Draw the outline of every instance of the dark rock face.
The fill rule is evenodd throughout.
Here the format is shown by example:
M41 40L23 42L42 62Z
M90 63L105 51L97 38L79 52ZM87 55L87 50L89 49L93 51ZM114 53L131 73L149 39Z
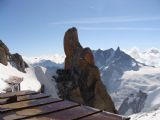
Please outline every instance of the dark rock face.
M66 56L65 63L65 69L59 70L57 70L58 77L55 77L57 83L57 87L59 91L59 96L62 98L67 99L83 104L87 105L114 113L118 113L117 112L111 99L111 98L108 93L100 78L100 74L98 69L95 65L94 58L92 52L89 48L84 48L80 45L76 28L71 28L65 33L64 40L64 48Z
M138 113L144 108L145 101L147 98L147 94L141 91L137 92L139 93L134 94L130 94L123 102L118 111L119 111L119 113L123 115L127 113L129 116L129 114ZM128 113L128 110L132 110L130 111Z
M112 58L112 56L113 56L115 51L114 50L112 47L111 49L105 50L104 51L100 49L96 50L93 51L93 53L97 67L100 68L104 66L107 66L110 62Z
M8 60L9 56L9 50L5 44L0 40L0 63L5 64L3 65L7 65Z
M17 53L13 54L12 54L10 58L10 61L13 66L14 66L20 71L25 73L25 68L29 67L28 66L27 63L23 60L22 56Z

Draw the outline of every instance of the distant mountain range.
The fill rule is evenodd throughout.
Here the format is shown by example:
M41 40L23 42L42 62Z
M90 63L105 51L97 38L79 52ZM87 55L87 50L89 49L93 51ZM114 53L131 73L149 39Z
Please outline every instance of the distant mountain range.
M135 59L137 61L141 63L143 63L149 66L153 66L158 67L160 66L160 49L156 48L151 48L144 51L141 50L135 47L132 48L127 50L125 49L120 51L126 52L124 53L128 54L131 57ZM28 63L34 64L34 63L36 64L41 62L42 63L48 61L46 60L53 62L52 64L51 62L52 66L54 62L55 64L53 65L59 64L63 64L65 57L64 55L60 55L56 54L57 55L52 55L32 57L27 57L23 56ZM107 64L107 61L104 60L107 59L109 60L110 55L113 51L114 52L113 48L106 50L97 49L99 50L93 50L93 53L96 54L95 57L98 57L97 54L100 53L102 54L106 53L105 55L107 56L101 56L100 54L101 60L97 59L99 60L99 64L97 61L97 65L99 68L104 64L102 63ZM102 52L103 50L103 53Z

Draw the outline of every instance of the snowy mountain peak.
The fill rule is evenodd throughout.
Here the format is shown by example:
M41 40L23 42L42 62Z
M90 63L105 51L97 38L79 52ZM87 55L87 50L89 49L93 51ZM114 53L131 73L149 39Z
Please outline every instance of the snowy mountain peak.
M117 50L113 50L112 48L104 51L102 50L93 51L94 59L95 57L96 64L99 68L101 72L101 77L103 81L103 82L107 87L107 88L110 93L117 90L118 87L121 82L121 80L120 80L122 76L125 71L131 71L131 70L135 71L139 70L140 67L144 65L138 62L133 58L121 50L120 51L120 47L118 47Z
M107 64L109 64L109 63L111 59L114 54L114 52L115 52L113 48L107 50L103 50L105 51L99 49L97 50L93 50L93 54L96 62L96 65L100 68Z
M126 69L130 70L138 70L138 67L141 67L137 65L141 64L138 62L133 58L121 50L120 51L120 47L119 47L115 50L112 48L107 50L103 50L105 51L98 49L100 50L94 51L93 50L94 57L96 61L97 66L101 69L102 68L107 68L105 67L111 65L113 66L118 65L118 67L120 67L124 68L126 66L130 66L130 69L129 68L129 67Z
M116 50L118 52L120 52L121 51L119 45Z

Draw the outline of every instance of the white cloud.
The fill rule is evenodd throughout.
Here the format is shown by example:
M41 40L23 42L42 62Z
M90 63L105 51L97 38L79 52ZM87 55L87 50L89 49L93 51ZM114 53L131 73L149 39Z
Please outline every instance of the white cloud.
M146 65L157 66L155 67L160 67L160 49L156 48L151 48L147 50L143 51L135 47L129 50L123 50L130 55L138 61L142 63L145 63Z
M134 22L149 21L158 21L160 20L160 16L144 17L134 17L125 16L121 17L101 17L85 18L77 20L61 21L56 22L52 22L51 24L56 25L73 24L94 24L109 23L113 23L128 22Z
M79 27L80 30L133 30L140 31L138 30L143 31L160 31L160 28L148 28L150 27L146 28L147 27L143 28L135 27L136 28L132 27Z

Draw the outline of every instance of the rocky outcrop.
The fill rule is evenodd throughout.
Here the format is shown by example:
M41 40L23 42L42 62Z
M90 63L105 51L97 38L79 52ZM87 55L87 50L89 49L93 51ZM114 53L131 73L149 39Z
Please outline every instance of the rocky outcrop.
M9 64L6 62L8 62L9 54L9 50L7 46L0 40L0 63L1 63L5 65Z
M119 111L120 114L125 115L123 114L130 115L136 113L142 112L141 111L144 107L145 101L147 98L147 94L141 91L137 92L139 93L130 94L123 102L118 111Z
M5 65L9 64L7 63L10 62L12 66L16 67L19 71L24 72L25 72L25 68L29 67L28 66L27 63L23 60L22 56L17 53L13 54L10 54L8 47L0 40L0 63L4 64Z
M94 58L92 52L89 48L84 48L80 45L76 28L71 28L65 33L64 40L64 50L66 55L65 64L65 69L59 70L57 70L58 77L55 77L57 83L57 87L59 91L59 96L64 99L68 99L83 104L87 105L104 110L114 113L117 113L111 98L108 93L100 78L100 74L98 69L95 65Z
M25 68L29 67L28 66L27 63L23 60L22 56L17 53L13 54L12 54L10 58L10 61L13 66L14 66L20 71L25 73Z

